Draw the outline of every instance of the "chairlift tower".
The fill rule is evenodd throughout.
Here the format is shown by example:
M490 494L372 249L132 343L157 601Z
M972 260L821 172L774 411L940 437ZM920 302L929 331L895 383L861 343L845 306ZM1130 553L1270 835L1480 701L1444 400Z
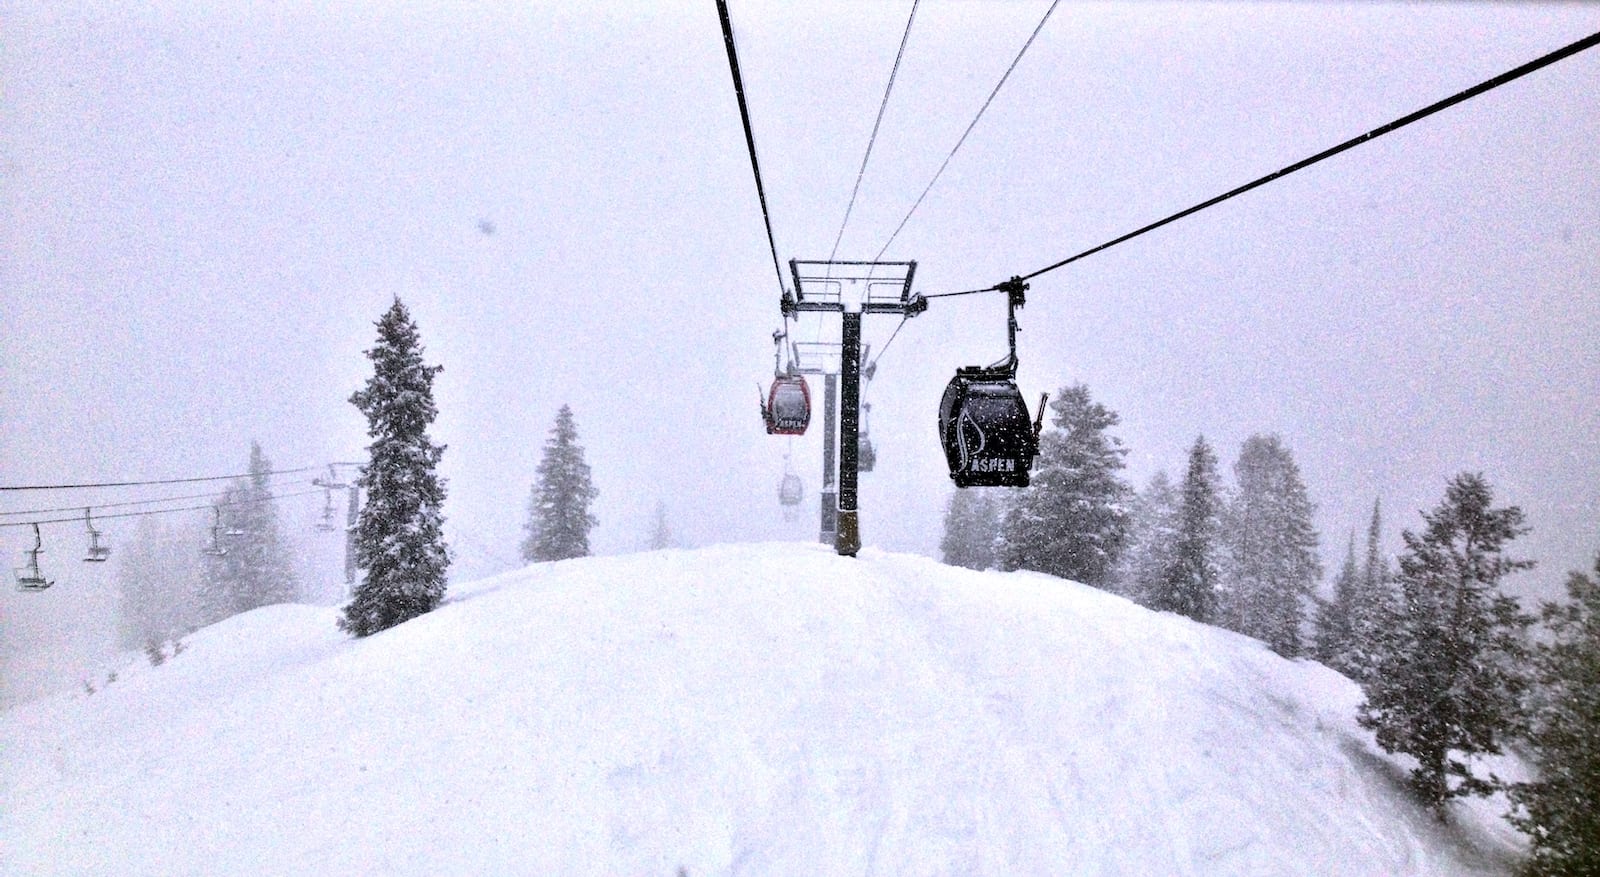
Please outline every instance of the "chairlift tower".
M786 292L779 306L786 318L802 312L838 313L841 319L838 377L826 376L824 417L826 430L823 504L824 534L830 510L835 513L834 546L839 555L855 556L861 546L858 499L861 352L861 329L863 316L878 314L912 317L926 309L926 299L910 293L917 262L789 260L794 287L791 295ZM830 499L828 492L834 467L831 461L835 445L833 432L835 379L838 387L838 459L837 500Z
M823 403L823 455L820 505L819 542L830 545L835 544L837 531L836 445L841 343L815 341L811 342L791 342L790 347L791 370L795 373L822 376L824 384Z
M324 512L324 522L328 521L334 511L331 497L333 489L347 490L344 556L344 576L346 585L354 585L357 573L355 542L355 534L360 508L360 489L354 478L342 482L338 474L338 468L358 468L366 464L352 461L341 461L328 464L328 477L313 479L313 484L327 491ZM319 524L317 529L326 532L334 532L336 528Z

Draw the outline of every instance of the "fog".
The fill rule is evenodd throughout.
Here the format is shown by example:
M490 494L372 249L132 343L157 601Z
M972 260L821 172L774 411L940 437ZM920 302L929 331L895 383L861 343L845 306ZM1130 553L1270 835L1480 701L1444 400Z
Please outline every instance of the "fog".
M0 0L0 486L180 478L242 472L254 439L281 469L363 459L365 423L347 398L368 376L375 321L396 295L413 310L436 381L454 579L462 581L513 568L539 452L560 405L571 404L598 488L596 553L642 549L659 500L683 543L816 538L821 430L792 441L763 434L756 386L770 378L778 296L714 4L385 5L45 6ZM1019 383L1030 397L1078 381L1119 415L1133 484L1182 468L1187 447L1203 432L1228 470L1245 437L1276 431L1295 454L1312 495L1329 572L1381 498L1391 552L1458 471L1480 471L1533 528L1514 548L1541 565L1512 583L1519 594L1548 598L1600 548L1600 138L1600 50L1591 50L1280 181L1034 281L1021 318ZM884 259L916 259L919 293L976 288L1034 270L1257 177L1600 30L1600 9L1576 4L1062 4ZM909 3L730 3L779 258L825 259L837 234L906 21ZM872 258L933 175L1049 4L927 2L920 7L839 257ZM1003 296L943 299L901 328L867 393L879 466L861 479L862 541L883 548L935 555L948 483L933 427L937 397L956 366L995 361L1006 352ZM44 527L49 592L0 596L1 699L24 696L91 672L112 644L115 564L81 564L82 525ZM340 546L310 531L321 496L282 502L317 599L339 599ZM0 493L0 512L111 503L163 494L128 489ZM798 522L785 523L775 500L787 450L812 496ZM0 548L19 566L32 531L0 528ZM899 318L871 316L865 339L880 351ZM838 323L808 316L795 336L828 339ZM123 518L101 524L114 548L136 525ZM174 514L167 526L201 528L204 519Z

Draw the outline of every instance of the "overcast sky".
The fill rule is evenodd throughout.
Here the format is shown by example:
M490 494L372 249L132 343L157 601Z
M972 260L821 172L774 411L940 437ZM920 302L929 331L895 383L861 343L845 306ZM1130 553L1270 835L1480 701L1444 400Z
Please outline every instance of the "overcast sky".
M762 434L755 387L769 378L778 295L713 3L153 5L0 3L0 485L166 478L241 472L254 439L281 468L363 458L364 422L347 398L368 376L374 322L395 295L412 307L431 361L446 367L435 386L458 579L513 567L538 453L560 405L570 403L599 488L597 552L641 548L658 500L685 543L816 538L815 496L799 523L784 524L775 497L787 450L813 494L820 480L820 430L793 442ZM1020 318L1021 386L1031 397L1078 381L1121 416L1132 483L1182 470L1186 448L1203 432L1227 472L1248 435L1275 431L1295 454L1315 501L1328 566L1381 498L1391 552L1458 471L1480 471L1534 529L1517 547L1542 565L1517 583L1524 593L1554 597L1568 569L1589 568L1600 537L1600 50L1592 50L1240 198L1036 280ZM918 292L970 289L1034 270L1325 148L1599 30L1600 8L1585 5L1368 4L1062 4L885 258L918 260ZM839 229L911 3L730 3L780 258L826 258ZM871 259L941 163L1050 4L923 2L839 256ZM954 368L1004 356L1003 297L940 300L901 330L869 391L880 464L861 484L865 544L935 555L948 484L934 429L936 400ZM51 592L0 597L7 663L37 665L37 644L103 640L114 570L79 563L81 527L46 527ZM0 510L115 502L150 492L0 494ZM32 533L3 529L0 547L18 565ZM318 496L284 507L306 539ZM880 348L898 318L870 317L867 340ZM335 545L308 550L336 587ZM801 337L829 337L820 320L799 327ZM106 522L113 543L134 524Z

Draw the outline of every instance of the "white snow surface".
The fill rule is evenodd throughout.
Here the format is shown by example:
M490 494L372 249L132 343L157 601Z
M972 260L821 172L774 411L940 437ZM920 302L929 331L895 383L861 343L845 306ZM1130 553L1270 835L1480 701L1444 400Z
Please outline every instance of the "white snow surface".
M1259 643L1043 574L976 572L868 549L852 560L808 544L730 546L556 562L453 588L438 611L361 641L337 631L335 609L285 605L256 610L193 634L185 651L158 668L134 659L103 689L24 704L0 714L0 874L271 874L830 875L1370 875L1510 873L1519 850L1489 809L1462 808L1445 827L1404 797L1400 768L1378 753L1354 720L1358 688L1318 663L1282 660Z

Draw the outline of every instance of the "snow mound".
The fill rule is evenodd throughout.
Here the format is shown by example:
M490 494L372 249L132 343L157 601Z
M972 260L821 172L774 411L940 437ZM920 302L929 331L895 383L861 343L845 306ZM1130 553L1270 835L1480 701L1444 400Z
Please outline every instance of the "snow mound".
M194 634L185 651L159 667L131 665L102 691L22 705L0 714L0 872L19 874L655 874L1166 874L1331 875L1507 873L1515 848L1473 811L1448 830L1405 800L1396 768L1376 753L1352 719L1360 694L1348 680L1314 663L1285 661L1252 640L1140 608L1115 596L1041 575L972 572L869 550L853 561L812 545L748 545L551 563L456 588L438 611L368 639L352 641L335 629L336 610L288 605L255 611Z

